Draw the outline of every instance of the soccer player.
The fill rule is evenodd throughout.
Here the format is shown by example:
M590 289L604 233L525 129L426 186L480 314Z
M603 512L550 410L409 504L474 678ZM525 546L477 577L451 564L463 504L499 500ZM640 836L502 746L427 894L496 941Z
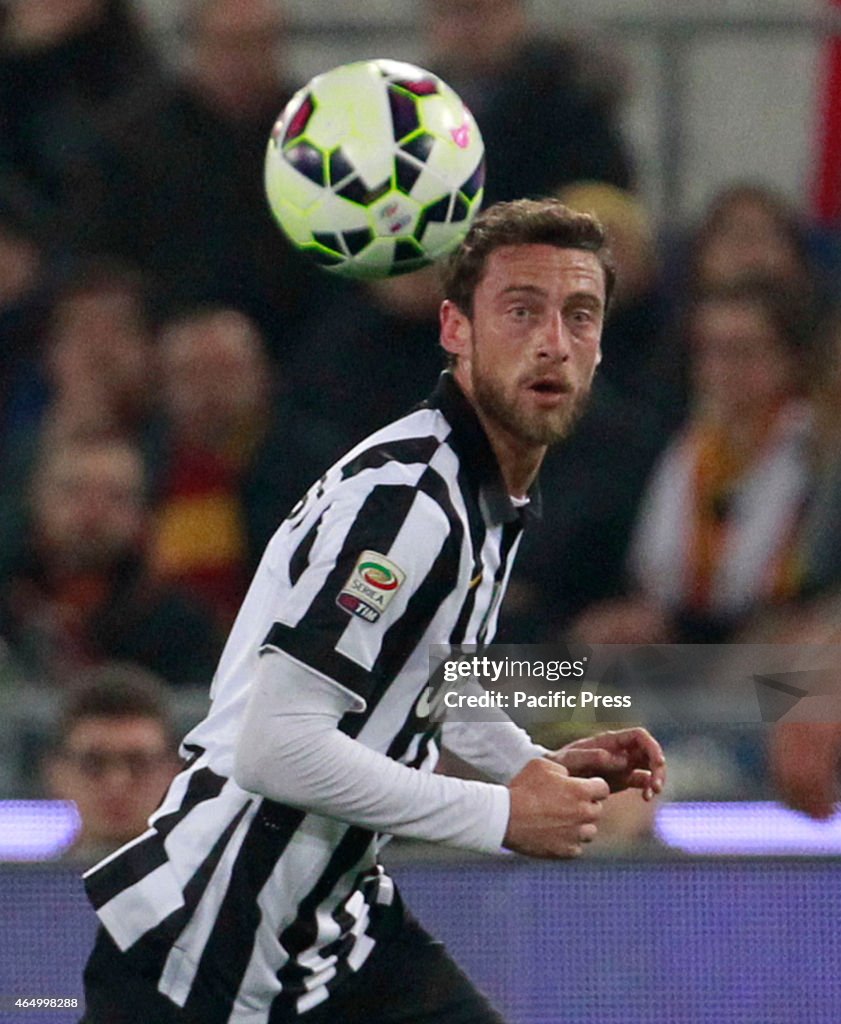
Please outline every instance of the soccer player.
M642 728L610 733L548 753L510 722L433 724L426 694L430 643L483 644L490 641L523 525L538 509L537 474L547 446L565 436L585 402L600 355L600 336L613 276L598 223L553 201L521 201L492 207L479 217L449 264L440 336L451 365L425 405L368 438L333 466L290 513L267 548L224 651L213 685L211 712L183 741L189 759L145 833L86 874L87 890L103 924L86 971L87 1024L131 1022L305 1022L340 1024L420 1021L490 1023L501 1019L437 944L414 922L376 856L384 834L407 836L476 851L512 850L540 857L574 857L595 835L603 802L611 791L637 786L649 799L663 787L664 761L659 745ZM492 781L469 781L432 773L440 743Z

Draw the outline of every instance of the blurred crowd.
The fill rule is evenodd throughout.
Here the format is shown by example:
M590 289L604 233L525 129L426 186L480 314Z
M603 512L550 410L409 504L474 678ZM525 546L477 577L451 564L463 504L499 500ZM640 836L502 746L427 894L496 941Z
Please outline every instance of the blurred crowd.
M265 544L297 499L339 454L428 395L444 363L437 342L438 283L434 269L367 285L342 283L293 253L270 218L262 187L263 154L270 127L297 85L287 77L289 30L280 4L271 0L185 0L179 27L180 60L164 63L132 0L20 0L0 10L0 631L0 691L34 686L76 700L80 679L119 663L113 684L135 718L155 718L120 672L152 672L168 689L209 686L222 644ZM532 30L524 0L417 0L425 60L466 98L482 130L488 154L487 201L552 194L606 222L618 270L618 288L604 337L604 359L589 408L572 438L548 457L542 477L545 514L523 545L503 618L500 640L656 643L833 637L841 622L841 317L828 247L797 208L760 182L728 183L695 224L663 238L638 195L633 161L619 129L626 84L619 59L585 39L551 39ZM62 738L47 772L52 792L64 792L74 772L102 780L113 766L88 728L82 750L72 725L85 707L65 712ZM132 771L155 767L161 790L172 762L169 726L163 726L146 761L137 751Z

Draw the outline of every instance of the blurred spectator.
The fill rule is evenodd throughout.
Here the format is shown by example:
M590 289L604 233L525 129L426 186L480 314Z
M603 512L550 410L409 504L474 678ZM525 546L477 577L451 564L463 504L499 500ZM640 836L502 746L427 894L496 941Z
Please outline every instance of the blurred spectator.
M43 319L42 336L30 343L31 352L17 361L17 370L9 387L0 436L0 573L21 532L25 509L25 487L39 448L80 437L110 432L136 438L150 456L156 446L149 411L152 379L151 340L146 317L143 283L137 274L112 262L82 261L66 272Z
M837 312L824 325L824 351L825 365L816 390L816 413L815 450L817 474L816 491L803 527L801 554L803 573L803 595L809 598L841 591L841 313Z
M176 591L153 584L144 565L144 532L148 527L143 458L137 446L126 440L106 439L73 440L57 446L46 444L39 454L30 491L30 520L25 543L0 590L0 633L32 678L56 685L81 667L111 659L135 660L173 683L210 684L221 642L205 611Z
M759 620L742 642L768 642L793 644L824 645L837 643L841 620L841 458L839 446L841 435L841 320L837 312L824 325L821 375L817 385L815 403L816 410L813 446L816 480L799 539L798 555L801 583L799 591L788 605ZM819 806L824 814L829 812L825 794L838 784L828 773L826 760L834 734L833 729L810 728L794 720L788 727L780 726L773 750L782 786L790 802L813 814ZM815 762L798 766L798 759L812 732L816 748ZM812 799L806 798L810 779L814 780ZM803 713L805 702L797 707L798 716Z
M82 825L65 857L89 867L147 829L148 819L181 766L176 753L177 746L163 686L155 676L128 664L112 663L88 672L70 689L60 715L54 747L44 760L43 773L48 797L75 802Z
M665 262L666 285L677 313L671 337L667 336L653 362L652 371L659 380L661 393L671 397L674 413L667 426L677 427L688 413L691 387L691 352L682 318L697 295L711 289L726 287L742 280L760 278L778 283L781 288L797 297L804 306L812 306L818 315L825 304L827 289L819 267L811 254L805 221L794 205L769 187L756 182L737 182L722 189L710 202L683 251L680 246Z
M95 143L98 113L106 103L124 95L158 73L156 63L136 14L136 5L128 0L18 0L6 5L0 31L0 174L14 173L41 198L53 204L53 216L61 216L74 186L74 163L82 151Z
M794 293L812 294L816 288L817 273L810 256L805 224L795 207L772 189L757 183L737 183L727 187L714 197L695 233L691 248L688 274L689 286L697 291L726 284L750 276L778 281Z
M819 819L828 818L837 810L841 795L841 724L838 720L838 708L836 703L834 714L825 721L795 722L782 722L776 725L771 735L770 754L771 769L781 799L791 807Z
M643 643L726 639L746 616L764 604L789 598L800 586L795 543L812 484L810 409L803 399L815 382L814 333L808 307L773 283L755 281L723 287L697 297L689 316L693 372L692 414L686 428L670 444L652 476L638 517L630 562L636 593L632 598L587 609L573 626L576 637L591 642Z
M775 725L769 737L768 754L770 773L779 798L793 808L819 819L828 818L836 812L841 801L841 695L837 667L832 667L830 686L815 686L810 695L800 700ZM832 600L817 602L802 617L794 615L782 627L783 635L774 642L810 645L837 645L841 639L841 609L837 592Z
M141 436L148 420L151 378L151 338L147 321L145 285L138 273L112 261L86 260L77 261L58 283L52 301L42 343L18 373L9 394L5 427L13 447L37 433L47 420L56 438L106 430Z
M113 253L142 267L154 281L167 312L204 302L230 304L247 312L261 324L273 354L282 351L288 324L303 304L318 305L313 295L329 281L306 259L294 253L271 218L264 193L262 169L269 132L294 88L284 77L286 31L281 6L276 0L193 0L187 6L183 28L188 51L185 69L165 87L111 108L103 149L92 151L77 213L83 246Z
M279 377L270 375L263 334L245 314L231 308L203 307L173 319L163 327L159 344L162 426L161 453L155 481L155 513L150 548L150 563L156 577L188 589L214 610L220 625L229 628L268 540L300 496L351 442L343 440L337 427L301 408L298 399ZM330 397L331 369L346 367L347 360L330 361L316 349L308 351L308 378ZM362 377L365 390L371 381Z
M576 41L545 38L529 23L526 0L423 0L419 5L430 67L458 92L475 115L486 145L488 168L485 202L554 193L561 185L580 180L602 180L626 189L631 182L630 162L617 125L617 108L622 98L622 75L617 73L617 59L601 57L590 40L586 47Z
M157 578L176 582L202 597L225 627L232 623L259 554L251 553L242 491L244 479L268 429L270 413L270 382L263 340L256 326L244 315L232 309L202 309L171 322L161 333L159 353L165 426L164 465L157 475L155 525L150 548L150 563Z
M297 359L290 361L289 374L298 401L309 415L326 420L335 427L347 448L394 419L404 415L430 394L445 363L439 344L438 312L441 300L438 268L433 267L381 281L371 281L319 310L316 316L302 325Z

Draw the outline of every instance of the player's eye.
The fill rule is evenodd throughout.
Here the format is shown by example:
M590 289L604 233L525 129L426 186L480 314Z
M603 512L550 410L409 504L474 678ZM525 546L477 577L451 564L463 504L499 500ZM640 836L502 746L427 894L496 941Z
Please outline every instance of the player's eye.
M571 319L575 322L581 324L591 323L594 318L593 312L591 310L584 308L579 308L571 311Z
M515 322L526 322L530 320L534 314L534 311L529 307L524 305L510 306L509 315Z

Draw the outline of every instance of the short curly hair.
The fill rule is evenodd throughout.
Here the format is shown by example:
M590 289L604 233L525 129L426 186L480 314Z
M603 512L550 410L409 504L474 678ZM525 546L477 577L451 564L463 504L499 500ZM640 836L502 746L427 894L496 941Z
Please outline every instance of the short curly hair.
M557 199L548 198L539 200L525 199L496 203L478 216L460 245L450 257L443 268L444 295L468 317L472 317L475 290L483 277L489 256L499 247L532 244L546 244L566 249L578 249L593 253L604 270L606 306L614 289L616 272L609 250L604 228L593 216L571 210Z

